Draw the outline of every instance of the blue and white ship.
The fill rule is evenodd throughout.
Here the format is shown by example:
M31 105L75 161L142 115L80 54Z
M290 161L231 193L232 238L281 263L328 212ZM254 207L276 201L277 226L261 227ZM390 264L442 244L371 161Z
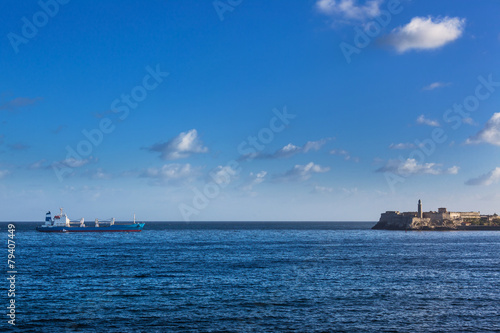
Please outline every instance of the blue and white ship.
M136 223L134 214L134 222L132 223L122 224L116 223L114 218L108 221L100 221L96 218L93 226L86 225L83 217L78 221L71 221L65 213L63 213L63 209L60 207L60 214L51 219L51 213L50 211L46 213L45 224L37 227L36 230L42 232L116 232L141 232L145 224L146 223Z

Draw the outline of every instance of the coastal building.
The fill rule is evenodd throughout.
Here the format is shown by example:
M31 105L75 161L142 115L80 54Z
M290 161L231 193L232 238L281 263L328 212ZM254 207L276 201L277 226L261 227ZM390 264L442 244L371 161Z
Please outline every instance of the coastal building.
M442 228L443 229L454 229L472 224L476 225L495 225L500 222L500 218L497 214L491 215L481 215L480 212L450 212L445 208L438 208L438 211L432 211L424 212L422 208L422 201L419 200L416 212L387 211L381 214L380 220L374 228L379 229L413 230Z

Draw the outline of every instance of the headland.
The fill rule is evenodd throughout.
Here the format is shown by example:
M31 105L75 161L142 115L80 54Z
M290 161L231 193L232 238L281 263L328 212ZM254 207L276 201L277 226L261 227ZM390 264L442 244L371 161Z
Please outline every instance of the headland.
M500 230L500 218L497 214L489 215L481 215L479 211L475 212L451 212L444 208L438 208L438 211L433 211L423 212L421 199L418 202L418 208L416 212L410 212L388 211L382 214L377 224L371 229L400 230L491 230Z

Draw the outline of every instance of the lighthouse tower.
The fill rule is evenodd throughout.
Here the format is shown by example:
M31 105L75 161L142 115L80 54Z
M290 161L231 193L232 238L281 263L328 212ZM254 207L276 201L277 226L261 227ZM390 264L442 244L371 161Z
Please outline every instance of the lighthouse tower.
M418 218L423 218L422 208L422 204L420 199L419 198L418 205Z

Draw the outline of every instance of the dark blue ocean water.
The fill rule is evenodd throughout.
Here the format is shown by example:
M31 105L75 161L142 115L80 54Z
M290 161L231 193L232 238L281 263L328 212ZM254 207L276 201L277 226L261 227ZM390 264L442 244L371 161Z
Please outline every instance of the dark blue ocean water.
M440 232L406 232L369 230L374 223L282 223L147 223L143 233L46 234L34 231L35 224L16 223L16 330L24 332L332 332L472 332L500 331L500 231ZM2 223L0 229L5 264L7 260L7 225ZM2 309L7 305L7 281L2 277ZM10 329L4 309L0 330Z

